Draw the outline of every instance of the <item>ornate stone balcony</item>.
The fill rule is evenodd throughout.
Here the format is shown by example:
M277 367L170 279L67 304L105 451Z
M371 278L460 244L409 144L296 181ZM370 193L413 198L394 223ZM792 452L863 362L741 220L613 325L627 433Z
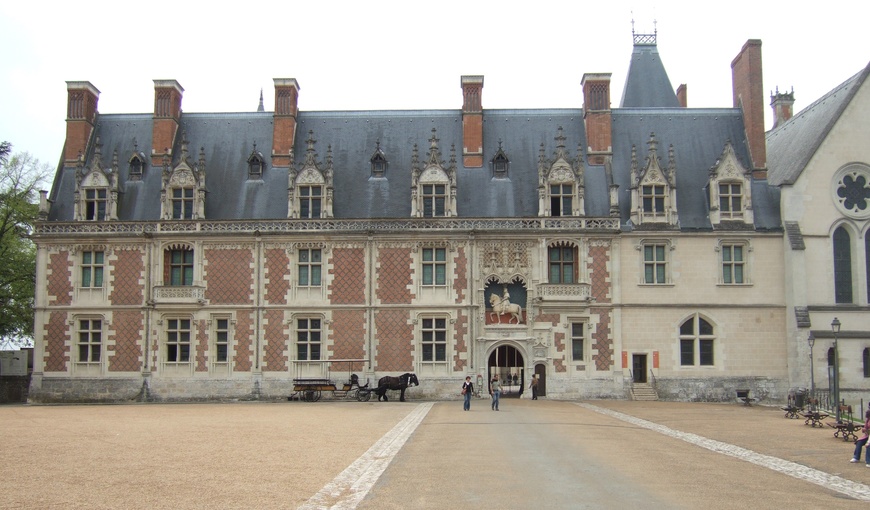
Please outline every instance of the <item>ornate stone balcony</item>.
M156 286L153 288L154 304L158 305L171 304L204 304L205 300L204 296L205 288L200 286Z
M538 297L545 301L559 301L582 302L588 302L592 300L591 291L591 285L586 283L579 283L575 284L542 284L537 287Z

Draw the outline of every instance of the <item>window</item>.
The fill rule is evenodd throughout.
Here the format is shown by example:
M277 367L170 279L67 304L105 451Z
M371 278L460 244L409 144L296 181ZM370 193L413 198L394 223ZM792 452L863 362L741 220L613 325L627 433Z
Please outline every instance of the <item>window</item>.
M721 218L739 218L743 216L742 203L742 186L738 183L719 183L719 205Z
M186 187L187 188L172 188L172 219L193 219L194 199L194 189Z
M79 321L78 363L99 363L101 360L101 339L102 321L97 319L83 319Z
M423 184L423 216L428 217L445 216L446 192L446 185L442 184Z
M378 149L371 159L370 161L371 165L371 177L376 178L384 178L387 167L387 161L384 155L380 150L379 146L378 144Z
M85 288L100 288L103 286L104 252L100 251L82 251L81 278L81 286Z
M722 280L724 284L741 284L745 283L744 278L744 245L723 245L721 249L722 257Z
M827 352L827 364L829 367L833 367L835 363L835 352L833 347L830 347Z
M864 251L865 257L865 274L867 286L867 299L870 303L870 230L865 235Z
M643 246L644 261L644 284L663 284L667 283L667 245L663 244L648 244Z
M501 148L501 142L498 151L491 161L493 176L495 178L508 178L509 160Z
M584 323L571 323L571 337L572 359L575 361L584 361Z
M446 285L446 248L424 248L422 251L422 283L426 286L441 286Z
M549 265L549 283L554 284L569 284L575 282L575 251L574 247L568 246L562 246L560 247L552 247L548 248Z
M142 160L136 154L130 159L129 166L129 176L130 180L141 180L144 165Z
M107 189L85 189L85 220L94 221L106 220L107 200Z
M169 363L189 363L190 359L191 323L190 319L168 319L166 333L166 361Z
M193 264L194 260L193 251L189 249L173 249L168 251L169 265L169 285L174 286L188 286L193 285L193 275L194 269Z
M642 197L643 211L644 213L657 215L665 213L665 187L662 185L646 185L642 187Z
M228 361L229 339L229 319L217 319L215 325L215 344L214 361L218 363L225 363Z
M851 247L851 240L848 231L842 226L836 229L833 236L834 260L834 269L835 303L853 303L852 288Z
M263 172L263 161L257 156L253 156L248 160L249 168L249 179L261 179Z
M297 320L297 360L321 360L321 320L314 318L301 318Z
M447 334L445 318L423 318L421 330L422 354L422 362L446 362L446 342Z
M319 287L321 284L321 249L299 249L298 274L298 286Z
M863 365L863 373L865 378L870 378L870 348L865 348L862 353Z
M572 213L573 184L551 184L550 189L551 216L555 217L562 216L570 216Z
M312 218L320 218L321 214L322 186L299 186L300 208L300 217L309 219Z
M680 327L680 364L683 366L713 366L715 361L714 352L714 331L713 327L709 322L697 315L695 315L684 322Z

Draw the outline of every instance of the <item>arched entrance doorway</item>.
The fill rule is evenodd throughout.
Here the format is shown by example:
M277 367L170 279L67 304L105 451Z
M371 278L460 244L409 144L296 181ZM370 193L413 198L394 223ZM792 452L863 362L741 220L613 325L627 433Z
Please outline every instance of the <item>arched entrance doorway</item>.
M538 397L542 396L546 396L546 365L542 364L536 364L534 371L534 376L538 379L537 392Z
M488 369L488 376L486 384L486 390L489 391L489 382L497 373L502 383L502 398L519 397L523 391L525 379L524 359L520 351L516 348L510 345L500 345L491 352L487 363Z

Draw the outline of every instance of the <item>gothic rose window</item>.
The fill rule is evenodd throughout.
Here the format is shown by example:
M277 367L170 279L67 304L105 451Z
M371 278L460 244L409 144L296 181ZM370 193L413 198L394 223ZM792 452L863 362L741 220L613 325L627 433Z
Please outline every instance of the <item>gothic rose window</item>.
M844 176L837 190L837 194L844 208L854 212L865 211L867 208L867 199L870 198L870 188L867 184L867 179L864 175L854 174Z

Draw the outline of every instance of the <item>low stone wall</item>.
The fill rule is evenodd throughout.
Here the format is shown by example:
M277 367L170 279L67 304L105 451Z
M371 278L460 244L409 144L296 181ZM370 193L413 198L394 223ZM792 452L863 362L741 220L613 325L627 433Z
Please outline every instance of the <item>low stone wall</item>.
M663 379L656 379L656 389L660 400L698 402L735 402L737 389L749 389L751 397L759 403L777 403L786 401L788 394L788 385L787 381L775 379L747 377L743 378Z
M30 376L4 376L0 378L0 403L25 403L28 399L28 390L30 383Z

